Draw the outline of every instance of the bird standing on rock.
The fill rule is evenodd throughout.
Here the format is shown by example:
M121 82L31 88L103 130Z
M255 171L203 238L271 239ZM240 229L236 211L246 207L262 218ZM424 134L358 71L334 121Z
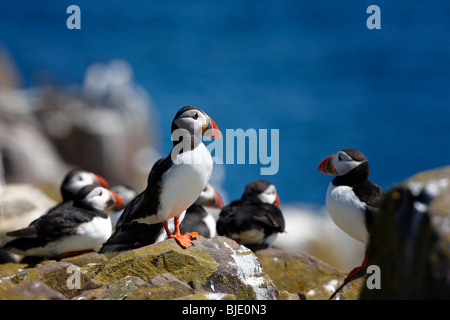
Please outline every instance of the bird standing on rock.
M338 151L337 153L326 158L321 162L318 168L319 172L336 176L330 183L327 191L326 200L326 208L331 218L338 227L355 239L366 244L369 238L368 227L373 219L381 204L384 197L384 191L376 184L368 180L369 174L369 165L367 159L361 151L350 148ZM346 278L342 287L347 283L359 277L362 272L366 270L368 255L366 251L362 266L353 269Z
M230 238L254 251L255 250L270 247L277 234L284 231L285 225L284 219L280 208L280 200L274 185L264 180L257 180L247 184L241 199L234 201L230 204L222 209L217 222L217 229L218 235L223 235Z
M99 248L102 244L110 236L112 231L111 222L109 216L104 210L123 204L122 199L115 193L102 187L94 185L89 185L82 188L75 197L72 206L65 205L51 210L39 218L33 221L28 227L14 231L8 232L7 235L18 238L5 244L3 248L17 254L28 256L61 258L67 256L79 254Z
M173 148L168 156L157 161L150 172L146 189L132 200L126 207L117 223L115 231L108 241L103 246L99 252L103 253L126 250L136 246L136 233L143 232L150 226L162 223L169 238L174 238L182 248L189 248L192 244L191 240L198 236L197 232L181 234L179 228L179 217L185 210L195 202L209 180L213 169L213 164L211 155L199 136L210 138L220 138L220 131L212 119L203 111L199 108L188 106L180 109L173 119L171 129L172 134ZM169 229L167 220L174 218L175 229L173 234Z

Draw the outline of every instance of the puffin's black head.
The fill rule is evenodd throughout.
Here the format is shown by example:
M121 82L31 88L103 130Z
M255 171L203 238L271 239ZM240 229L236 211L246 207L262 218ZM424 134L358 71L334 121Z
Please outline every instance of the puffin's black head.
M93 184L107 188L109 183L101 176L91 172L81 169L73 169L67 173L61 185L61 193L64 201L74 200L75 196L80 189L88 185Z
M272 204L278 206L280 205L280 200L276 190L275 186L269 182L264 180L256 180L246 185L244 193L242 199L254 200L258 200L263 202Z
M208 138L217 139L221 137L220 131L215 123L205 112L198 108L190 106L187 106L180 109L175 116L172 122L172 126L171 128L172 134L178 129L184 129L188 131L191 135L199 136L201 135Z
M123 201L117 193L97 185L88 185L79 190L79 191L76 195L74 202L74 206L90 209L94 209L103 211L107 209L123 205Z
M338 151L337 153L326 158L320 163L318 170L320 172L332 175L342 176L346 175L350 173L358 176L360 180L364 180L368 179L369 173L369 165L367 159L363 153L356 149L348 148Z

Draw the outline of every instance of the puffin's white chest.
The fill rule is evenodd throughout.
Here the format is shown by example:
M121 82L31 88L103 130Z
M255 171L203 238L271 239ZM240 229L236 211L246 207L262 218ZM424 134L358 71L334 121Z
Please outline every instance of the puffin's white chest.
M368 234L365 222L365 204L359 200L351 187L347 186L336 186L331 182L327 190L326 205L327 210L330 216L336 225L350 236L362 242L366 242L368 238Z
M174 163L167 172L162 175L163 185L160 196L160 204L158 210L157 218L162 221L179 215L195 202L209 180L212 172L213 164L211 156L203 142L191 151L187 151L177 155L173 161Z

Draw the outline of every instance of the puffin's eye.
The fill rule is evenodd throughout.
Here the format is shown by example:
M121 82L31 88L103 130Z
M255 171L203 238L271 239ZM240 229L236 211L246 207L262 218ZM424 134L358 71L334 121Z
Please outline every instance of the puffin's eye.
M197 120L198 118L198 114L197 111L193 117L194 120Z

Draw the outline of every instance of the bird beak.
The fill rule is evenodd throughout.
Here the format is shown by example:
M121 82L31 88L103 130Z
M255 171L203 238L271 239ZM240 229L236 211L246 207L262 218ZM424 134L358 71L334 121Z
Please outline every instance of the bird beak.
M114 208L119 206L124 205L124 203L121 197L116 193L110 190L108 190L112 197L111 198L111 199L114 204L110 207Z
M221 134L219 129L213 120L209 117L207 117L207 126L202 126L202 135L207 138L215 139L219 139L221 138Z
M215 189L214 191L215 195L214 200L211 207L214 208L218 209L222 209L223 207L223 201L221 197L217 191Z
M331 155L323 160L320 164L318 168L318 172L319 172L332 175L336 175L336 171L334 166L331 160L334 156L335 155Z
M274 204L276 207L280 207L280 199L278 193L276 193L276 199Z
M94 173L93 174L95 178L99 184L101 186L105 188L108 188L109 185L107 181L101 176Z

